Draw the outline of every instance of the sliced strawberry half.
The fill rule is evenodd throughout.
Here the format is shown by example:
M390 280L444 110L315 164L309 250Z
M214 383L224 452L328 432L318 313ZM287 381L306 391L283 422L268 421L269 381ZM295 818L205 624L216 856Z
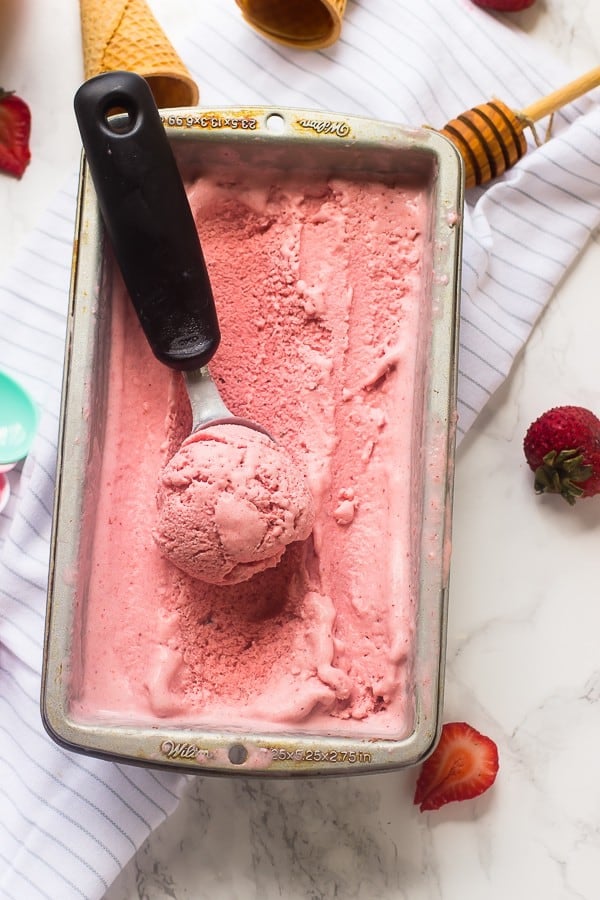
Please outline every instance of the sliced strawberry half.
M444 723L438 745L431 756L424 763L417 781L414 803L420 806L421 811L435 810L450 802L468 799L478 796L484 792L494 783L499 767L498 752L497 747L493 740L483 735L464 722Z
M31 127L31 114L28 105L19 97L12 92L7 92L0 88L0 170L16 177L21 178L31 158L29 143Z

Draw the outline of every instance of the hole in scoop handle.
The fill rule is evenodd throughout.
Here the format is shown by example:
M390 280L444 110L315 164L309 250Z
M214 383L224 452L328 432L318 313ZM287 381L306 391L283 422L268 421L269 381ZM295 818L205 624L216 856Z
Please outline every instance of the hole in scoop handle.
M191 370L207 364L217 350L220 334L214 299L198 234L176 161L149 86L143 77L130 72L109 72L97 76L82 84L74 98L75 114L103 219L123 278L143 329L154 354L164 364L180 370Z

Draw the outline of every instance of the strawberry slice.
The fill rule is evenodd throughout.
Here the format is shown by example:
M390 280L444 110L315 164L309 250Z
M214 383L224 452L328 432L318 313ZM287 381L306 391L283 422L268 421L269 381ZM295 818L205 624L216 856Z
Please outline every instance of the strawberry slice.
M499 768L497 746L490 738L483 735L464 722L444 723L439 742L433 753L424 763L417 781L414 803L420 806L421 812L438 809L446 803L468 799L478 796L487 790L494 782Z
M21 178L31 158L29 143L31 127L31 114L28 105L19 97L12 92L7 92L0 88L0 170L17 178Z

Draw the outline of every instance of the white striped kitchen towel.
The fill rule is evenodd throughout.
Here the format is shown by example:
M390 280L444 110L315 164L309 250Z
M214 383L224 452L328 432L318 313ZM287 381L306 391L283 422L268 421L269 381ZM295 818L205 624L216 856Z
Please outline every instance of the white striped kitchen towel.
M182 775L111 763L70 753L52 743L45 733L40 720L40 678L60 396L66 308L72 251L76 180L61 193L0 287L0 365L14 375L31 393L41 411L37 440L23 468L8 473L12 491L8 506L0 516L0 897L18 900L89 898L103 897L112 881L153 829L174 810L187 778Z
M75 201L74 182L59 197L0 286L0 366L18 377L33 394L42 412L38 439L24 467L11 473L12 498L0 517L0 897L20 898L101 898L115 876L150 832L174 810L187 778L76 756L54 745L44 733L39 716L39 682L65 324ZM325 51L305 53L273 45L245 25L233 0L197 5L197 27L178 48L199 83L204 106L266 104L315 108L370 116L404 124L440 126L463 110L496 96L517 110L580 73L569 72L504 20L486 13L467 0L349 0L341 41ZM459 396L461 434L466 431L495 388L502 382L554 288L600 221L600 111L591 97L577 101L555 117L554 138L539 149L534 149L497 183L469 192L465 220Z

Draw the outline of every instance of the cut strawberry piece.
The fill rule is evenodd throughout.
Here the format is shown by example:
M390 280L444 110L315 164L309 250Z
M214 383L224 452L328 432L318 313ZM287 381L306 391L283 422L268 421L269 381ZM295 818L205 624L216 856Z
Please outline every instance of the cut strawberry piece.
M16 177L21 178L31 158L29 143L31 124L31 114L27 104L12 92L7 92L0 88L0 170Z
M440 740L434 752L424 763L417 781L414 803L420 806L421 811L435 810L447 803L473 798L484 792L494 783L499 766L497 745L489 738L483 735L463 721L443 724Z

